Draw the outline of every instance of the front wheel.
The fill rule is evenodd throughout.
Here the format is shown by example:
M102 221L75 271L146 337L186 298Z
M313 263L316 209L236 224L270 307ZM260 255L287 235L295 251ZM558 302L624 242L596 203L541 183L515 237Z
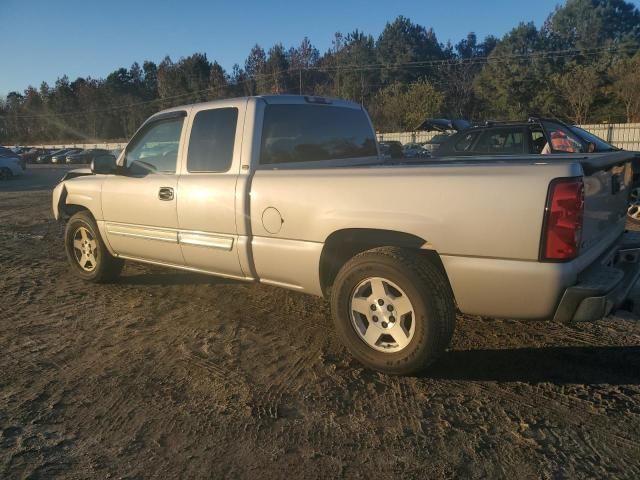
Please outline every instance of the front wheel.
M110 254L101 238L96 224L92 216L86 211L80 211L72 216L68 222L65 231L65 249L69 263L75 274L87 281L102 283L111 281L118 277L124 265L124 261L115 257Z
M369 368L391 374L415 374L426 368L441 356L449 344L455 327L455 307L453 297L445 275L439 267L417 252L397 248L383 247L363 252L346 263L337 275L332 291L331 302L334 321L338 335L354 357Z

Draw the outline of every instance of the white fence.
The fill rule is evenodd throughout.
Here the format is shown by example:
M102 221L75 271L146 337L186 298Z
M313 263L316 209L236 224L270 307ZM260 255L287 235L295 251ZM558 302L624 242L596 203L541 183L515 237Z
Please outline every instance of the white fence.
M585 130L589 131L612 144L623 149L628 150L640 151L640 123L630 123L626 124L595 124L581 125ZM399 141L404 144L425 142L430 140L439 132L429 132L420 131L416 132L379 133L377 136L379 141ZM31 146L42 148L69 148L74 147L88 149L88 148L121 149L125 147L127 143L121 142L108 142L106 143L76 143L40 144Z
M627 150L640 150L640 123L630 123L628 124L595 124L581 125L582 128L592 133L618 147ZM421 131L413 132L379 133L377 136L379 141L399 141L404 144L425 142L430 140L439 132L428 132Z

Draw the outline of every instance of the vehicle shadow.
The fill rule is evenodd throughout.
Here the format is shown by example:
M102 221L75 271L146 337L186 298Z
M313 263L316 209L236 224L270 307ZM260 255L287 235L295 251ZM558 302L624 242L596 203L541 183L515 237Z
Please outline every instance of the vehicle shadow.
M425 378L459 380L509 382L541 383L546 382L557 384L640 384L640 346L568 346L562 347L519 348L514 349L450 351L422 376Z

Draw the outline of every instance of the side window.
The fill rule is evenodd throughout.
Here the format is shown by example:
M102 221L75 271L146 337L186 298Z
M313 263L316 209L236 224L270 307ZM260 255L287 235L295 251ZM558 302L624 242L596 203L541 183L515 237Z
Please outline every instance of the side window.
M560 125L550 122L544 122L543 124L550 140L550 144L545 145L541 153L576 153L583 152L584 148L582 143L572 132Z
M154 122L145 127L127 147L126 158L126 164L132 174L167 173L176 173L177 155L180 137L185 117L178 117Z
M535 154L541 154L543 149L547 143L546 137L544 135L543 131L538 127L530 129L530 152L528 153Z
M373 130L364 111L358 109L320 105L291 104L267 105L265 111L261 150L260 165L328 160L378 156L376 142Z
M470 151L474 143L478 136L478 132L472 132L470 133L462 134L460 139L454 144L454 152L466 152Z
M474 150L479 153L496 154L514 154L523 153L524 149L524 136L522 127L514 128L492 130L488 130L483 133Z
M187 171L192 172L224 172L230 168L232 160L238 114L238 108L221 108L197 112L194 118L190 136L187 163Z

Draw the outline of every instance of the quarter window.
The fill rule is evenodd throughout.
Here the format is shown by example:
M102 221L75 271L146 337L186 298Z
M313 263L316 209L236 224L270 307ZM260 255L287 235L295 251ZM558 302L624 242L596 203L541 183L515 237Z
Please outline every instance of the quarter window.
M126 164L132 174L164 173L175 173L176 169L178 146L185 117L178 117L154 122L145 127L132 141L127 148L126 157Z
M190 138L187 162L187 168L189 172L221 172L226 171L231 167L238 114L238 108L220 108L218 109L199 111L194 118Z

